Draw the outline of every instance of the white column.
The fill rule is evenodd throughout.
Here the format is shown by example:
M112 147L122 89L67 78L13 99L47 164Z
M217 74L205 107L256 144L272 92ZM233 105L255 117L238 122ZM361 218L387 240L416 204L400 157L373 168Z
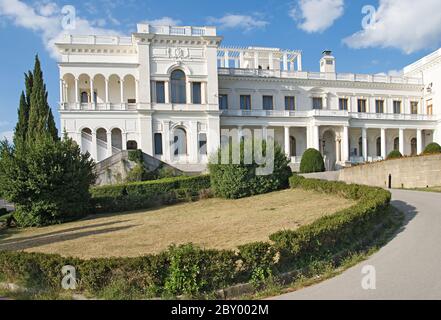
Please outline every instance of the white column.
M120 79L120 101L122 105L124 102L124 80Z
M77 77L75 80L75 103L78 104L79 102L79 80Z
M274 63L273 54L271 51L269 54L269 68L270 70L274 70Z
M92 155L91 153L92 158L96 161L98 161L97 156L97 140L96 131L92 131Z
M244 53L243 51L240 51L239 56L239 68L245 68Z
M382 128L381 129L381 157L384 159L386 159L387 155L386 152L386 129Z
M254 68L257 69L258 69L259 65L259 56L257 51L255 52L254 53Z
M110 131L108 131L107 134L107 157L111 157L112 155L112 136Z
M126 150L127 148L127 134L126 132L122 132L122 150Z
M266 141L268 138L268 127L266 126L262 126L262 139Z
M94 95L94 81L92 77L90 79L90 102L93 110L94 108L95 110L96 104L95 106Z
M60 95L60 104L63 104L65 102L64 97L63 90L64 92L63 88L64 90L64 80L62 79L60 79L60 89L59 87L60 91L59 93Z
M165 89L164 88L165 97L165 103L168 104L170 103L170 83L169 81L165 81L165 85L164 83Z
M404 129L399 129L399 149L400 153L404 156Z
M297 57L297 71L302 71L302 57L300 53Z
M287 53L284 53L283 56L283 71L288 71L288 57Z
M367 136L367 130L366 128L362 128L362 148L363 156L365 163L368 159L368 153Z
M225 51L224 54L224 64L225 68L229 68L229 51Z
M139 101L139 81L137 78L135 81L135 96L136 102L138 105Z
M344 163L349 161L349 130L348 126L344 126L343 128L343 132L341 144L342 145L341 160Z
M206 93L206 82L202 82L201 85L201 103L203 104L207 104Z
M320 136L319 129L320 127L316 125L314 125L313 128L313 148L314 148L319 151L320 151Z
M106 78L105 81L105 99L106 107L109 102L109 79Z
M243 136L243 128L242 126L238 126L237 129L238 136L238 140L241 141L241 139Z
M192 102L191 86L191 82L189 81L187 81L186 84L186 102L187 104L191 104Z
M422 141L422 131L421 129L417 129L417 133L416 137L417 141L417 154L419 155L423 152Z
M290 127L285 127L284 130L284 134L285 152L286 156L290 159L291 158L290 141Z

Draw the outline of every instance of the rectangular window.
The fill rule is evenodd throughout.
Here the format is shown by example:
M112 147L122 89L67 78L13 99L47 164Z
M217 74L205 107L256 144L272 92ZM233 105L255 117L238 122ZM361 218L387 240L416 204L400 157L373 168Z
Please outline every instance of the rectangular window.
M285 99L285 110L290 111L294 111L296 109L295 102L295 97L293 96L286 96Z
M343 110L347 111L348 109L348 99L346 98L340 98L339 101L339 110Z
M393 101L393 113L396 114L400 114L401 112L401 101Z
M384 100L377 100L375 101L376 113L384 113Z
M161 104L165 103L165 82L163 81L157 81L156 84L156 103L161 103Z
M418 114L418 107L419 103L415 101L412 101L411 104L411 114Z
M241 110L251 110L251 96L249 95L241 95L240 98L240 106Z
M273 110L273 96L263 96L263 110Z
M313 97L313 109L315 109L319 110L323 108L323 99L320 97Z
M205 133L201 133L199 136L199 154L202 155L206 155L207 153L207 135Z
M192 88L193 104L201 104L201 83L199 82L193 82L192 84Z
M433 113L433 104L432 99L426 101L428 102L426 103L427 107L427 115L432 115Z
M221 110L225 110L228 109L228 95L224 94L220 94L219 97L219 107Z
M366 113L367 107L367 100L365 99L358 99L358 112L361 113Z
M162 134L160 133L155 133L154 136L155 154L156 155L163 155L162 140Z

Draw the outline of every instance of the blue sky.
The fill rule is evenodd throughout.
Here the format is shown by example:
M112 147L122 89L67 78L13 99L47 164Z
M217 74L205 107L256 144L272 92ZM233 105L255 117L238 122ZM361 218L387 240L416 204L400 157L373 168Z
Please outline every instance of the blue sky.
M63 5L72 5L76 10L76 28L72 33L83 34L129 34L135 30L137 22L149 21L153 24L202 25L214 25L218 27L218 33L224 37L223 45L254 45L303 50L303 68L307 71L318 71L321 52L325 49L331 49L337 57L337 72L397 74L405 66L439 47L441 43L441 1L437 0L309 0L256 0L250 1L224 0L220 1L182 0L143 1L129 0L65 1L47 0L28 1L12 0L0 0L0 41L2 45L0 56L0 136L11 136L17 117L17 109L20 93L23 88L23 73L33 67L34 54L39 54L48 88L50 104L54 110L58 124L57 104L59 91L57 57L51 45L63 31L61 25ZM362 14L362 8L368 5L375 9L375 15L369 15L370 19L365 18L367 13ZM362 26L363 18L368 24Z

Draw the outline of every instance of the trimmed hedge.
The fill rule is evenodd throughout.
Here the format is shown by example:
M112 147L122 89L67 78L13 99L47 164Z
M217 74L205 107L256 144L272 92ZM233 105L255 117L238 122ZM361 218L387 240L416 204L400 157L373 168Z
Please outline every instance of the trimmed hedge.
M160 204L168 204L185 200L189 200L198 195L200 191L210 188L210 177L206 175L191 177L185 176L142 182L105 186L91 188L92 201L95 212L114 212L127 211L148 208Z
M324 160L321 154L318 150L311 148L305 151L302 157L301 163L300 166L300 172L303 173L307 173L324 172L325 170Z
M439 144L435 143L429 143L425 148L423 152L423 155L425 155L441 153L441 146Z
M6 281L17 282L26 286L59 290L62 277L60 270L65 265L76 266L78 280L78 290L109 298L136 298L186 294L195 295L212 291L242 282L258 283L273 275L290 270L313 266L315 262L338 253L351 251L360 240L366 241L372 239L371 233L378 225L382 225L389 214L390 193L380 188L309 179L294 175L290 180L291 187L338 195L358 202L351 207L340 211L330 216L323 217L310 224L295 230L284 230L270 236L271 242L258 242L241 246L236 250L205 250L189 244L171 247L163 253L133 258L116 258L83 260L39 253L13 252L0 252L0 273ZM150 193L154 190L169 190L170 185L165 183L156 186L129 188L130 192ZM202 180L187 179L169 183L175 186L187 187L191 185L206 187ZM106 188L99 191L100 195L117 195L122 193L125 187L113 188Z
M394 151L391 151L387 157L387 160L398 159L403 157L401 153L397 150L392 150Z

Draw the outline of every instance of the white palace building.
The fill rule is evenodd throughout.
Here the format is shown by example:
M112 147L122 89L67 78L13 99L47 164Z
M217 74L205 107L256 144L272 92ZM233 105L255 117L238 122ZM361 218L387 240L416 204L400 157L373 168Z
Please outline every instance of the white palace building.
M395 148L405 155L419 154L427 144L433 141L441 142L441 127L438 107L441 103L437 90L441 84L441 49L404 69L404 76L371 75L336 73L336 60L330 51L325 51L320 61L320 72L303 71L301 51L259 47L223 47L214 27L180 27L139 24L136 32L130 37L94 36L68 36L57 45L62 58L60 64L60 100L61 128L98 162L127 149L141 149L149 155L187 171L201 171L206 165L210 154L219 148L222 129L238 129L239 134L245 129L273 129L276 141L283 147L294 168L298 165L305 150L310 147L320 150L326 158L327 169L339 168L355 163L380 160ZM173 141L185 141L175 148Z

